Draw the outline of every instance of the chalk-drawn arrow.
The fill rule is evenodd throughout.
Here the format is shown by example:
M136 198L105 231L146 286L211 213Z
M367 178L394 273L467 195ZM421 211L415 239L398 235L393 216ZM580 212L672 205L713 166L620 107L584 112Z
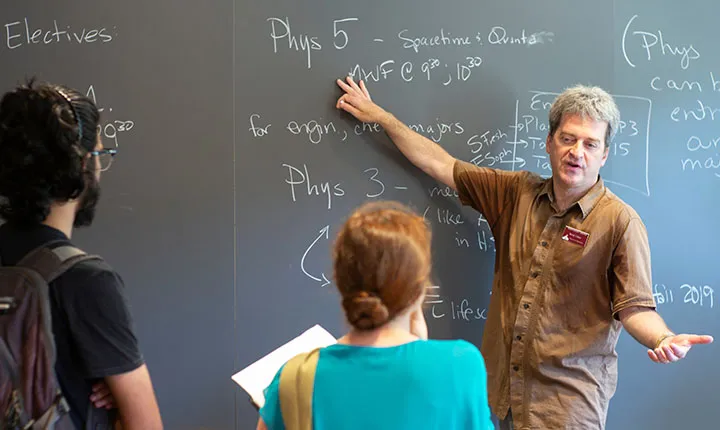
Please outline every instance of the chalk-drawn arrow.
M323 236L327 239L329 239L329 225L324 227L318 232L320 233L309 246L304 253L301 259L301 269L305 275L314 280L318 282L322 282L322 287L330 284L330 282L327 278L324 272L319 275L322 277L317 277L309 273L305 268L305 258L309 252L313 247Z

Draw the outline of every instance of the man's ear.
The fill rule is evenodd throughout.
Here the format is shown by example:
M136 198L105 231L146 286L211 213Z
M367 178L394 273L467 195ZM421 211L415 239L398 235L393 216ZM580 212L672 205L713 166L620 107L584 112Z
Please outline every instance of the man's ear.
M609 144L606 143L606 145L604 151L603 157L601 161L601 168L605 164L608 158L609 154Z
M548 134L546 138L546 151L549 155L550 153L550 147L552 144L552 136L549 131Z

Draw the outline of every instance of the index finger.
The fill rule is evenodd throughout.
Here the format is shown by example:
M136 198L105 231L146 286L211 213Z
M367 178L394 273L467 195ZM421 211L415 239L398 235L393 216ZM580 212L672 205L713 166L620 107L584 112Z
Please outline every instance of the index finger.
M350 86L344 82L340 79L337 79L337 84L347 93L355 92L354 91L354 89Z
M347 81L352 88L357 91L361 93L362 93L362 91L359 86L355 82L352 76L347 76Z

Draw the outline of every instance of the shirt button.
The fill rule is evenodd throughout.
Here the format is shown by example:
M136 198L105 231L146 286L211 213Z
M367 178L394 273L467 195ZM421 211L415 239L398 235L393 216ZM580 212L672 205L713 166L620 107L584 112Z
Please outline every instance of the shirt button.
M531 277L534 278L535 278L540 274L537 272L533 272L532 274L531 272Z
M522 338L522 336L518 335L517 334L516 338L519 342Z
M519 366L515 365L514 367L513 365L513 370L517 372L518 370L519 372Z
M548 242L546 241L542 241L541 244L541 246L546 247L548 246Z
M527 309L531 306L527 303L523 304L524 309Z

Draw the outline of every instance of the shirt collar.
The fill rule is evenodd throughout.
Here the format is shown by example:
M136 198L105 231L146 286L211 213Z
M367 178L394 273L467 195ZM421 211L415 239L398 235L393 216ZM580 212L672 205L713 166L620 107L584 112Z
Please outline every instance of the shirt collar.
M598 176L598 180L586 193L583 197L569 207L568 210L577 204L580 208L582 213L583 219L586 218L599 201L602 196L604 195L605 187L602 177ZM540 192L540 196L547 195L550 202L555 207L555 199L553 187L553 178L551 177L546 179Z

